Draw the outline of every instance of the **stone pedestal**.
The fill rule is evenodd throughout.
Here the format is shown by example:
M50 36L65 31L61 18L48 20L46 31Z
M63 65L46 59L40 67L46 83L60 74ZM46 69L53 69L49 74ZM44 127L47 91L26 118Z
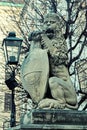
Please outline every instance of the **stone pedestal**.
M75 129L80 130L78 129L82 130L86 130L87 128L87 112L85 111L68 110L67 110L32 110L31 119L31 123L27 124L28 125L21 124L20 126L20 130L62 130L60 129L64 130L62 129L71 130L77 130Z

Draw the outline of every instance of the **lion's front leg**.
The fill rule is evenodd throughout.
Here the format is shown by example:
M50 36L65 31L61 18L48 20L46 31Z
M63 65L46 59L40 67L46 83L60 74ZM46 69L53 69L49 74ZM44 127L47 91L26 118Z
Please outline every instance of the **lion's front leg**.
M38 107L38 108L47 109L55 108L56 109L64 109L65 108L65 104L63 104L58 101L54 99L45 98L47 99L43 99L39 102Z

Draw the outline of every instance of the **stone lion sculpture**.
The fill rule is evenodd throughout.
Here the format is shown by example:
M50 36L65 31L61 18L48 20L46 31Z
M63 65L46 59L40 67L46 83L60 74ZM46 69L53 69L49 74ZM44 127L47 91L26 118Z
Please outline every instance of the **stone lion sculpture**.
M44 22L43 27L41 31L33 31L29 36L29 40L31 43L31 45L30 50L23 63L21 69L21 77L23 86L29 94L32 100L36 105L37 103L37 108L47 108L52 109L50 108L61 109L69 108L72 109L77 109L78 105L77 104L77 98L75 90L71 81L67 67L68 59L67 50L67 46L66 42L62 33L62 29L61 28L62 26L60 17L56 14L52 13L51 14L47 14L44 19Z

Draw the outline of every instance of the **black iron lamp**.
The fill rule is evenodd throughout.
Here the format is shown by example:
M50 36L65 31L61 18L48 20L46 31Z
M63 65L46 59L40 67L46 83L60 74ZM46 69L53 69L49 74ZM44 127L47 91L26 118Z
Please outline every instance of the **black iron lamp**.
M5 75L5 82L7 86L12 92L11 96L12 102L11 100L12 104L11 102L12 106L11 109L11 113L10 126L13 127L16 125L16 111L15 107L14 94L15 96L14 92L15 92L14 90L16 86L17 88L18 84L15 78L15 70L17 69L18 65L19 59L21 48L22 42L23 40L19 38L17 38L15 32L10 32L7 37L3 40L3 44L2 44L4 48L4 53L6 62Z
M19 38L17 38L15 32L10 32L7 37L3 40L4 51L5 55L6 64L12 64L17 65L18 63L20 54L21 46L23 40Z

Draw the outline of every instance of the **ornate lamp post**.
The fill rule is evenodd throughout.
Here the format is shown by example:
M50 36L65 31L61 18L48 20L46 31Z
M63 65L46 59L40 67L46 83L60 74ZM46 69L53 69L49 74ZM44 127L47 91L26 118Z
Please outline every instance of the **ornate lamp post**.
M20 53L21 49L21 45L23 40L19 38L17 38L15 32L10 32L7 37L3 40L3 44L2 44L4 48L4 52L6 64L7 67L10 67L11 71L10 70L10 74L7 72L5 76L5 82L7 86L12 92L12 98L11 102L12 100L11 115L10 126L13 127L15 126L16 122L16 112L15 107L14 96L14 92L15 86L16 88L18 84L16 80L15 79L15 71L17 68L17 67L19 60ZM9 79L8 76L8 74L9 75ZM6 67L5 70L6 72Z

